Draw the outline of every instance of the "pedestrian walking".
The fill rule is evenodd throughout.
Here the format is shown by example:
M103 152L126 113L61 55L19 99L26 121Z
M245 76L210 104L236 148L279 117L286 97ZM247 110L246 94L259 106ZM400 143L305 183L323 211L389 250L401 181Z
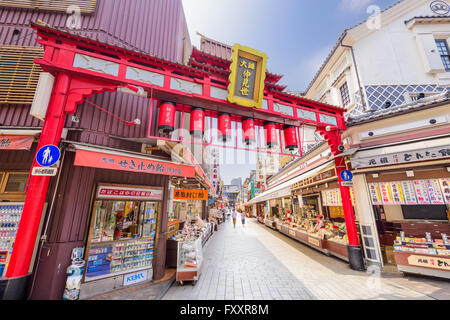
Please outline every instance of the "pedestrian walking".
M234 229L236 226L236 216L237 214L235 209L232 209L232 217Z
M246 215L245 211L242 211L240 212L241 216L241 221L244 228L245 226L245 221Z

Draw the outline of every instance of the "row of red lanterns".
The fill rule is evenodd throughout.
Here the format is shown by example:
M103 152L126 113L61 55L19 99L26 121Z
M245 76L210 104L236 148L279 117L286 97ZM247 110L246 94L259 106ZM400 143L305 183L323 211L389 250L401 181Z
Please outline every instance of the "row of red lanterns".
M169 134L173 132L175 128L175 119L176 107L174 103L165 101L161 103L158 121L158 129L161 134ZM190 126L190 134L198 138L202 138L205 130L205 112L203 108L195 107L191 109ZM229 113L219 113L218 118L218 131L219 133L218 140L222 142L228 142L232 139L231 116ZM254 119L249 117L242 118L243 140L246 145L251 145L256 142L255 123ZM298 141L295 126L285 125L283 130L286 149L292 152L298 149ZM276 125L274 122L266 121L264 127L266 146L269 148L275 148L279 146L277 136Z

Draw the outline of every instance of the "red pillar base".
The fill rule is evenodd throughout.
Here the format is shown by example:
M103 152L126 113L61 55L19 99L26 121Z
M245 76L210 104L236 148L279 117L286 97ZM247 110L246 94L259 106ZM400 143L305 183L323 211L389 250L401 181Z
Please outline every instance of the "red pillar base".
M28 286L31 280L31 275L26 275L26 276L11 278L6 278L0 279L0 300L27 300Z
M353 246L349 245L347 246L348 250L348 254L349 262L351 269L359 271L365 271L365 266L362 254L362 251L360 246Z

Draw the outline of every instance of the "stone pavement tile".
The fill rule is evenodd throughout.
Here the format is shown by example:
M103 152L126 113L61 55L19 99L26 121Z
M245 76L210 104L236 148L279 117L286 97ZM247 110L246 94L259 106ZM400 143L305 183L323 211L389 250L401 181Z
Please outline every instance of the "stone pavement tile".
M241 228L233 229L230 222L221 225L204 250L205 265L204 272L198 284L202 287L198 289L189 286L181 287L173 285L164 299L169 298L187 299L192 296L199 297L202 293L211 298L215 294L216 299L243 297L247 299L251 297L257 299L269 298L276 299L290 298L303 299L429 299L426 294L417 292L420 284L409 283L397 274L388 278L381 278L382 289L372 290L367 289L368 274L349 269L348 264L332 257L328 257L302 244L292 240L277 232L257 223L250 218L245 230ZM428 294L436 291L447 292L443 286L434 285L426 289ZM179 294L171 294L175 290ZM412 288L413 284L417 287Z

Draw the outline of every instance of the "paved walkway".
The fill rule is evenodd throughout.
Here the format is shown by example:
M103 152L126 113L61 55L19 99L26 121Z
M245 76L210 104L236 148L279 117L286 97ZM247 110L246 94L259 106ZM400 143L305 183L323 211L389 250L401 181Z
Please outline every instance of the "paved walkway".
M219 226L219 231L214 233L204 249L204 261L202 273L195 287L188 282L181 286L175 281L162 300L265 300L343 299L450 299L450 282L443 280L429 280L429 278L404 277L400 272L383 272L379 278L364 272L360 272L350 269L348 264L336 258L329 257L264 226L253 219L248 219L245 228L238 222L235 230L230 220Z

